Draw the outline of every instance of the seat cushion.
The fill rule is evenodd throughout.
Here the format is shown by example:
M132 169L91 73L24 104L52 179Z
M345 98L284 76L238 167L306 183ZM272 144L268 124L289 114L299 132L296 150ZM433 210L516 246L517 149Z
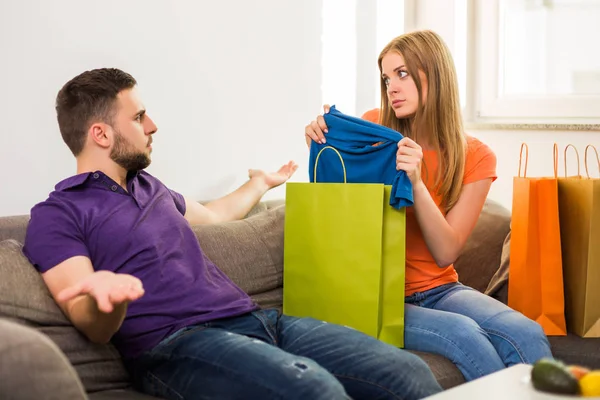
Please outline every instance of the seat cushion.
M131 387L129 377L122 363L119 353L112 345L105 345L93 344L72 325L55 302L37 270L33 267L22 253L22 245L17 241L11 239L0 242L0 317L11 319L32 327L48 336L62 350L77 372L86 390L90 392Z
M20 243L24 242L26 232L26 228L29 220L29 215L19 215L15 216L10 216L0 217L0 242L9 239L14 239Z
M448 359L442 356L434 354L410 350L408 351L418 356L426 362L432 371L437 381L444 389L448 389L466 382L465 378L457 367Z

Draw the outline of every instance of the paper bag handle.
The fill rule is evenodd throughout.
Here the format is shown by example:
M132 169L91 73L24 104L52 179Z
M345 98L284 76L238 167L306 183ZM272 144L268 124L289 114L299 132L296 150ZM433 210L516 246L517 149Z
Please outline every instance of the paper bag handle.
M575 146L571 144L569 144L565 147L564 152L564 171L565 177L568 177L567 172L567 152L570 147L574 149L575 151L576 156L577 160L577 175L575 176L579 177L581 176L580 171L580 160L578 152Z
M519 166L518 177L521 178L521 166L523 158L523 151L525 148L525 162L523 174L522 178L526 178L527 171L528 157L528 147L526 143L522 143L520 151ZM558 178L558 146L555 142L553 147L554 165L554 178Z
M336 152L340 159L343 171L344 181L344 183L347 183L346 171L344 162L342 157L338 150L331 146L326 146L321 149L317 155L315 162L313 176L314 183L316 183L317 172L317 168L318 162L322 152L327 149L330 149Z
M520 151L519 164L518 177L521 177L521 165L523 157L523 151L525 148L525 161L524 166L523 177L526 178L527 171L528 155L528 147L526 143L522 143Z
M554 143L553 147L554 165L554 177L555 179L558 178L558 172L559 156L558 147L557 143Z
M587 159L588 149L591 148L593 149L596 155L597 160L598 164L599 172L600 170L600 158L597 150L596 147L590 144L588 144L585 149L584 161L585 165L586 174L589 179L590 177L588 169L588 164Z

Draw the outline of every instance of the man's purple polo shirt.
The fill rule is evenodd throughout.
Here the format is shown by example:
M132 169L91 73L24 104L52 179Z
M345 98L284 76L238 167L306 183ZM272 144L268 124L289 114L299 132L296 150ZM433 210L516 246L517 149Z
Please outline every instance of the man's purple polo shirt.
M194 233L185 218L185 201L181 195L169 189L157 179L144 171L128 176L126 191L100 171L76 175L60 182L46 201L38 204L32 209L23 252L41 273L74 256L85 256L90 258L95 270L106 270L135 276L143 282L145 293L140 299L129 304L127 316L112 341L124 357L135 357L157 345L160 341L183 327L216 319L243 314L257 308L253 301L205 256Z

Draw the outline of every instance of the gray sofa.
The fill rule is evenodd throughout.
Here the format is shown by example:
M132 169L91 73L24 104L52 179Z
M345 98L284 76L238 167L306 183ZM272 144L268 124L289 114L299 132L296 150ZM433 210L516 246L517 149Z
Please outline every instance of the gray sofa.
M133 390L118 353L112 345L98 345L90 343L71 325L52 299L41 278L21 252L28 216L0 217L0 331L0 360L0 382L14 382L13 386L0 384L0 398L17 400L30 398L83 399L152 399ZM261 202L244 220L208 226L193 227L208 257L264 307L281 307L282 298L283 242L283 226L285 209L280 201ZM496 203L488 201L475 229L456 265L462 282L505 302L507 293L508 249L510 242L510 213ZM568 362L600 369L600 339L583 339L571 335L550 338L555 356ZM462 375L448 359L432 354L416 353L428 363L442 386L448 388L464 382ZM14 343L25 343L29 343L18 352L12 351ZM59 390L56 381L66 382ZM40 363L39 356L48 361ZM15 386L22 389L15 393Z

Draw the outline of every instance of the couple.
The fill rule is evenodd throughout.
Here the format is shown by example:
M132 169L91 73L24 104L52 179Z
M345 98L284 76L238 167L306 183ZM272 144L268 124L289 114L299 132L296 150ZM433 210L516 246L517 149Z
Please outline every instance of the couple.
M56 301L75 326L93 342L116 344L138 390L167 399L227 398L236 399L420 399L442 391L428 366L416 356L351 329L307 318L296 318L261 309L204 255L190 226L242 219L269 189L285 183L297 169L292 161L273 173L250 169L248 182L229 195L204 205L181 196L144 171L151 161L152 135L158 130L137 94L135 78L118 69L101 69L84 72L65 84L57 95L56 108L61 135L77 160L77 174L58 183L48 199L33 207L23 251L40 272ZM397 169L406 171L413 185L415 205L407 213L406 349L438 353L454 361L468 381L520 362L532 363L551 352L541 327L500 303L461 284L452 265L473 228L495 176L495 156L487 146L463 134L454 68L448 49L435 33L423 31L403 35L390 42L380 54L382 106L363 117L398 130L406 137L398 143ZM321 115L304 129L308 144L326 141L327 128ZM421 177L421 163L426 164L428 173Z

